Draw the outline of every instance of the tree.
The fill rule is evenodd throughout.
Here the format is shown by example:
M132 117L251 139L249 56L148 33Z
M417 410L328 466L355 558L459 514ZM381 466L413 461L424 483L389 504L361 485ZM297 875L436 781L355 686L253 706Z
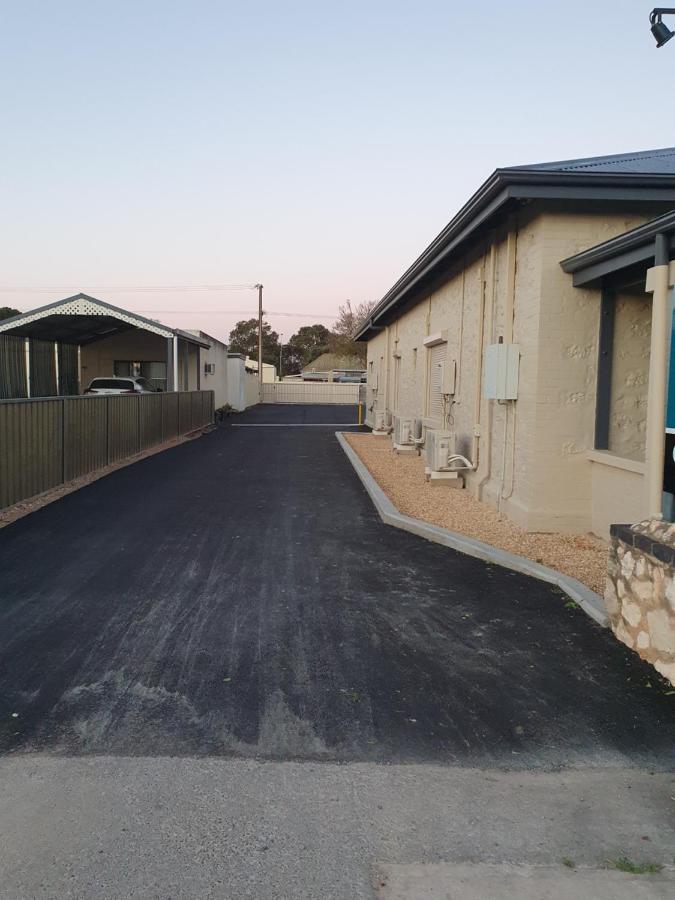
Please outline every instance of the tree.
M238 321L230 333L228 341L228 348L230 352L243 354L257 361L258 355L258 318L253 319ZM279 358L279 340L278 335L267 322L263 321L263 362L274 365L278 368Z
M365 367L367 353L367 343L354 341L354 337L360 325L367 317L375 306L375 302L364 302L352 307L351 301L347 300L344 304L340 305L337 318L334 325L330 345L331 351L342 356L358 357Z
M331 337L331 332L324 325L316 324L301 327L296 334L292 335L288 342L283 348L283 368L284 374L297 374L313 360L329 349Z
M0 320L7 319L17 315L20 315L20 311L11 307L4 306L0 308Z

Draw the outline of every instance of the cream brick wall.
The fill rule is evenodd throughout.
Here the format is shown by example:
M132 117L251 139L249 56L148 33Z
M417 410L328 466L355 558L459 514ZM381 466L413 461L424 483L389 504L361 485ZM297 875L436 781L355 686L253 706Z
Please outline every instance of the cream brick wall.
M574 288L571 277L560 268L560 260L638 225L647 220L645 215L611 214L605 211L581 213L562 210L543 213L538 220L540 235L539 256L541 268L537 372L536 377L537 395L534 430L531 436L535 449L532 484L535 494L520 521L530 530L588 531L592 526L592 498L591 467L586 453L594 446L595 405L600 301L599 291Z
M623 458L642 461L645 457L646 419L651 332L651 296L625 294L616 296L609 432L609 450Z
M600 299L598 291L575 289L559 265L561 259L646 221L647 215L571 212L562 207L543 211L534 204L490 237L484 252L465 256L441 287L405 313L369 341L368 423L372 424L375 408L404 415L425 416L429 353L421 342L425 335L448 331L447 356L457 362L457 384L448 424L457 432L458 450L473 460L478 451L478 470L468 475L466 488L531 531L589 531L594 523L604 533L605 527L593 514L591 465L586 452L593 449ZM485 347L507 334L509 259L507 240L509 227L515 235L515 288L513 302L513 340L521 349L518 401L500 404L482 398L476 407L476 391ZM618 484L624 476L634 500L636 474L618 472L611 475ZM376 395L372 389L372 371L378 371L379 385ZM481 430L478 442L473 438L476 426Z

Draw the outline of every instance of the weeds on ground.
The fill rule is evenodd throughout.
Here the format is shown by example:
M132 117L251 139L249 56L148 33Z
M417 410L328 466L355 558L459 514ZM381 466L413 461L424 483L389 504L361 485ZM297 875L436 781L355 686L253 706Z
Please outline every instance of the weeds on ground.
M568 857L564 857L561 861L563 866L564 866L570 869L575 869L576 865L574 861Z
M620 871L635 875L654 874L660 873L663 869L663 865L656 863L634 863L626 857L620 857L615 860L608 860L608 867L616 869Z

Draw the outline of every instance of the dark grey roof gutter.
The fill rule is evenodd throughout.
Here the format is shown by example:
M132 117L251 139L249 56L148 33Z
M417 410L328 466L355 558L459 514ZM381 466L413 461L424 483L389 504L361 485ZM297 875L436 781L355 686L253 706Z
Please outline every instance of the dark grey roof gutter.
M373 327L396 308L412 298L421 281L444 262L510 200L536 199L621 200L675 201L675 175L652 174L545 171L521 168L497 169L376 305L368 320L356 334L356 340L367 340L374 332Z
M594 286L603 277L638 264L654 264L659 251L659 246L664 244L659 238L664 237L669 248L671 258L675 249L675 211L657 218L645 224L566 259L560 263L563 270L573 276L573 282L575 287Z

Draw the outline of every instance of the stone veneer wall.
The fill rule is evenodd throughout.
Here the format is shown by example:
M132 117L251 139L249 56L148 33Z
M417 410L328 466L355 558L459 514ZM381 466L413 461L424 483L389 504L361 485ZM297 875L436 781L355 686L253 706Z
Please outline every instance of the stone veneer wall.
M636 525L612 525L609 564L605 595L605 601L612 629L617 637L655 667L657 671L675 684L675 524L659 520L647 520Z

